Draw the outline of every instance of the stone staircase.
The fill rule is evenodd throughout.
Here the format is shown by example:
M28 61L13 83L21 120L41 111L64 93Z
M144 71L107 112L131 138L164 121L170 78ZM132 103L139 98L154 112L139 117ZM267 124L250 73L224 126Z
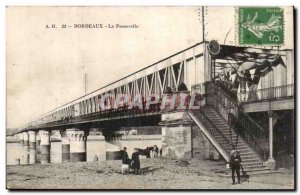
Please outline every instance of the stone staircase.
M240 153L241 156L243 169L250 175L265 174L275 173L275 172L266 167L260 157L241 137L236 134L234 130L231 129L227 123L212 107L206 107L199 111L193 113L210 132L215 139L226 151L229 156L231 149L230 141L232 138L232 142L235 146L237 143L237 149Z

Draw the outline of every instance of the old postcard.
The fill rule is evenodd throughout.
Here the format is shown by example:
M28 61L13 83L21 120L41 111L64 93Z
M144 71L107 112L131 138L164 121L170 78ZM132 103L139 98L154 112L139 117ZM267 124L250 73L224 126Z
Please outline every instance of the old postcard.
M277 6L264 7L252 6L212 7L199 5L194 7L146 7L74 6L7 6L6 11L6 67L7 73L6 189L59 189L170 190L174 189L185 190L239 190L243 189L258 190L295 190L295 119L294 8Z

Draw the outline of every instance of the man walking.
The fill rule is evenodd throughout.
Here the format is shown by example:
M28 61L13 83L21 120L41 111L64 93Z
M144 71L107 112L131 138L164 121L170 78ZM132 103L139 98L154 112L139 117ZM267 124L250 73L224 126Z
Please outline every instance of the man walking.
M238 180L239 185L240 183L240 169L241 165L240 163L242 162L241 158L239 154L236 150L233 150L231 155L230 162L230 167L232 171L232 183L233 181L232 185L236 184L235 183L235 172L236 172Z

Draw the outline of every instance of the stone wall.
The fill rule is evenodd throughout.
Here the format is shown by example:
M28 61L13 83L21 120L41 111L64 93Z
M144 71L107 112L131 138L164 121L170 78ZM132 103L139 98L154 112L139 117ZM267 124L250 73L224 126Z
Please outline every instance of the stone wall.
M215 148L209 141L200 129L199 127L195 126L193 126L192 129L192 157L198 159L205 159L218 160L222 157L219 154L219 153Z
M203 159L220 160L220 154L210 142L203 133L198 126L193 125L193 122L188 115L187 112L174 112L172 113L164 113L162 116L162 120L161 124L162 126L162 140L163 156L168 158L179 159L189 159L194 158L199 159Z
M171 127L173 126L167 127L163 127L162 130L162 134L163 140L162 138L163 156L165 156L170 158L179 159L189 159L192 157L191 138L191 126L187 126L181 125L178 127Z

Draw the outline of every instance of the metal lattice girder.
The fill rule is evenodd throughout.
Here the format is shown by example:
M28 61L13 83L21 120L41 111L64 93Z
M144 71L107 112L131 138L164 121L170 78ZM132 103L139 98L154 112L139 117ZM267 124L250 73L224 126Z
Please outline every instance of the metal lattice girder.
M56 120L76 116L81 116L100 111L100 99L107 93L113 94L114 97L107 98L106 103L110 105L113 105L116 95L122 93L128 95L131 100L137 95L141 94L145 97L151 94L155 94L162 95L168 86L175 90L177 90L181 82L187 82L190 73L187 70L187 65L189 61L195 61L194 63L190 63L193 67L199 57L204 56L205 46L206 43L199 43L164 59L128 76L103 87L64 105L47 113L31 122L30 126L48 122L55 119ZM209 71L209 68L204 67L204 71ZM203 77L203 75L198 75L199 77ZM193 71L193 77L195 74Z

